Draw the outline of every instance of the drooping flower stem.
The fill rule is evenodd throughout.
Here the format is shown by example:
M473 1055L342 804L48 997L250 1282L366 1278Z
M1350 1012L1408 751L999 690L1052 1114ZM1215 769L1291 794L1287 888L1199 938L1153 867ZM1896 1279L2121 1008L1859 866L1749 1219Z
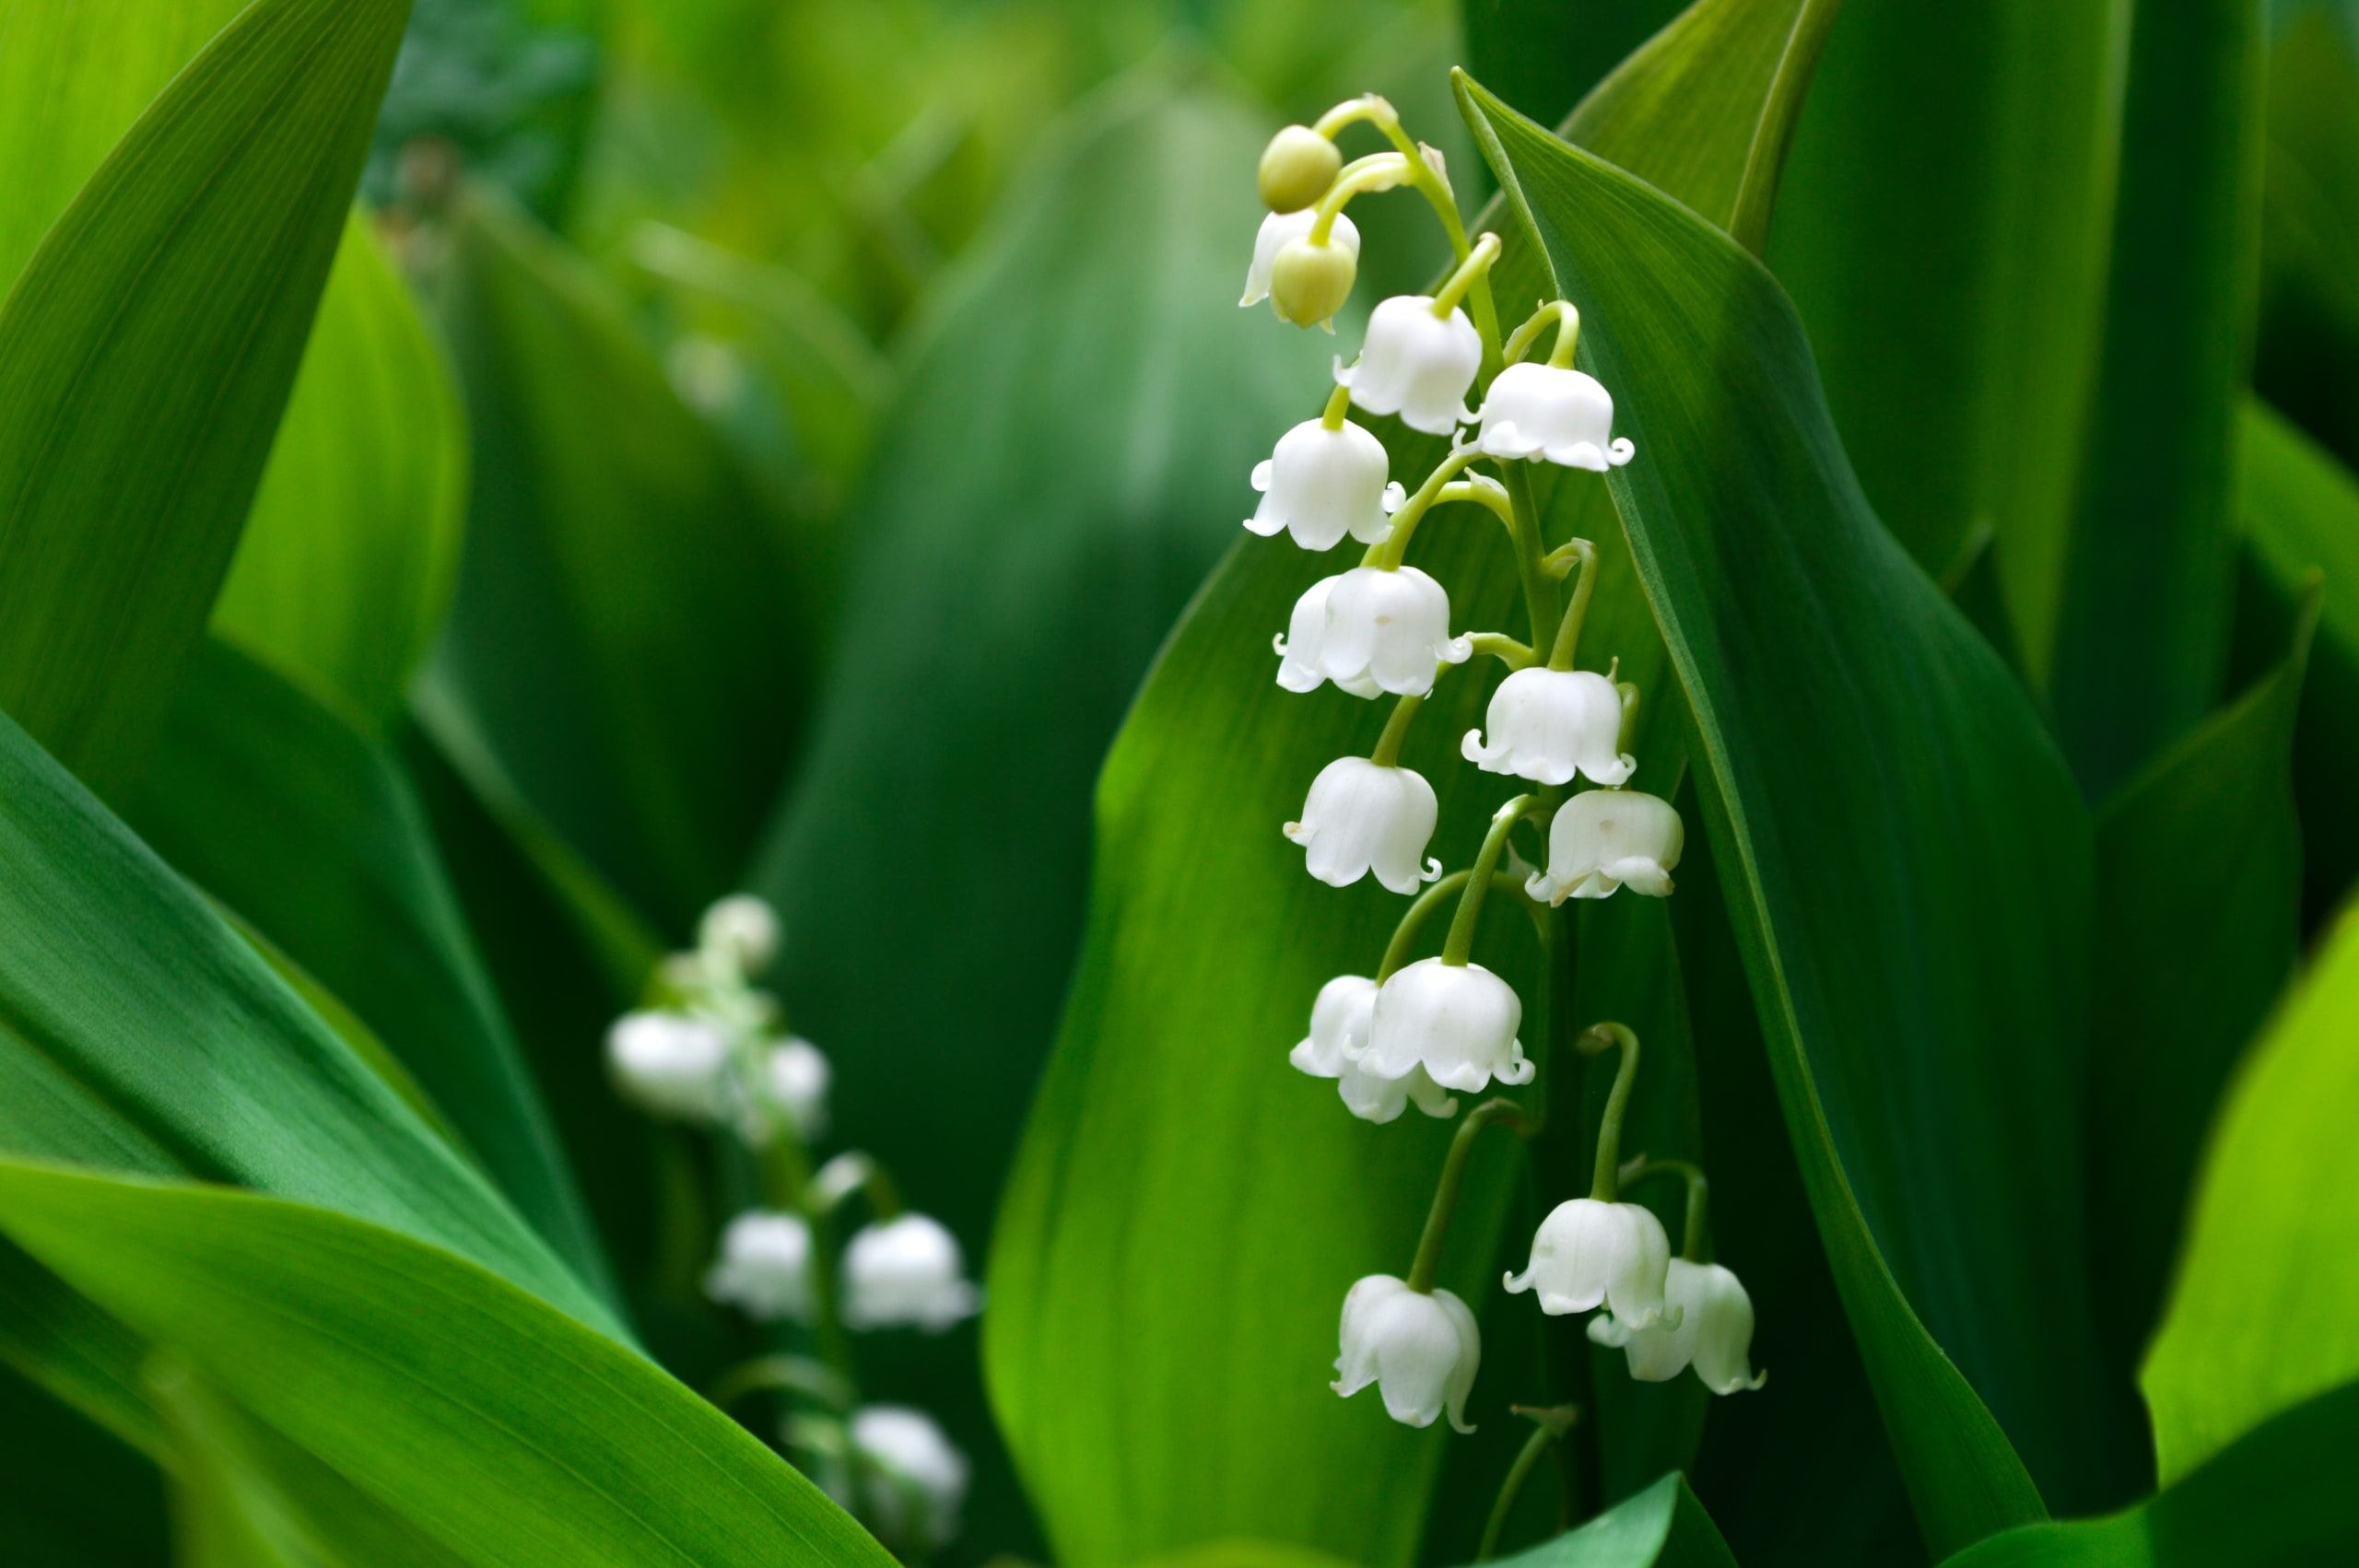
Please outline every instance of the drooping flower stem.
M1489 891L1494 872L1513 826L1525 816L1551 809L1535 794L1520 795L1500 807L1494 814L1439 956L1445 965L1462 966L1468 964L1484 897Z
M1433 297L1432 314L1446 321L1476 283L1484 279L1500 253L1501 245L1496 234L1486 232L1480 237Z
M1513 1406L1510 1412L1533 1420L1535 1427L1507 1472L1486 1525L1473 1561L1479 1564L1494 1558L1505 1526L1521 1489L1541 1457L1576 1423L1579 1407L1568 1404L1544 1409Z
M1356 159L1345 166L1317 205L1315 220L1308 237L1312 244L1323 246L1329 243L1335 220L1350 199L1358 194L1391 189L1413 179L1415 160L1394 153L1379 153Z
M886 1171L871 1156L860 1151L848 1151L830 1159L810 1182L807 1203L816 1212L831 1214L855 1191L865 1192L874 1218L880 1223L898 1218L904 1208L898 1188Z
M1552 369L1570 368L1579 329L1579 310L1567 301L1556 300L1545 304L1516 330L1503 348L1502 358L1508 364L1519 362L1541 333L1553 322L1559 331L1546 364Z
M848 1337L841 1322L830 1212L834 1205L816 1202L816 1179L811 1175L807 1156L798 1138L787 1127L780 1126L758 1151L765 1202L775 1211L801 1215L811 1229L812 1244L809 1260L813 1340L827 1366L850 1387L856 1387L856 1375Z
M1426 512L1439 500L1443 490L1467 465L1483 456L1476 448L1453 449L1393 515L1391 532L1383 542L1368 548L1362 564L1391 571L1400 568L1412 535Z
M1605 1022L1591 1025L1574 1043L1582 1056L1593 1056L1618 1046L1621 1056L1600 1125L1590 1198L1610 1204L1617 1199L1621 1128L1639 1055L1639 1041L1632 1031L1620 1023Z
M707 1396L711 1404L725 1409L752 1392L769 1390L799 1393L839 1413L848 1411L854 1401L854 1392L835 1370L804 1356L773 1352L734 1364L711 1387Z
M1500 464L1512 508L1510 528L1520 584L1531 626L1530 634L1535 652L1539 649L1545 628L1557 619L1557 597L1555 580L1546 570L1542 534L1525 463L1509 462Z
M1414 716L1424 700L1423 695L1412 693L1399 696L1369 759L1379 766L1397 766L1399 754Z
M1634 750L1640 699L1640 690L1634 683L1619 682L1616 688L1621 699L1621 719L1617 740L1617 750L1626 754Z
M1473 874L1467 870L1448 873L1421 893L1405 912L1388 946L1374 980L1379 985L1406 963L1416 940L1432 911L1462 890ZM1530 901L1519 881L1508 872L1493 872L1493 892L1503 895L1519 898L1533 910L1536 925L1548 911Z
M1547 666L1557 673L1573 670L1580 634L1595 585L1597 556L1595 546L1587 540L1571 540L1564 549L1578 561L1578 574L1569 603L1559 625Z
M1340 432L1344 426L1350 406L1350 392L1348 387L1338 384L1331 393L1320 418L1321 427L1330 432Z
M1514 1129L1520 1125L1524 1112L1514 1100L1498 1097L1487 1100L1471 1111L1458 1128L1445 1159L1429 1211L1406 1282L1410 1290L1429 1294L1434 1288L1441 1255L1462 1184L1465 1164L1476 1138L1485 1128L1496 1124Z
M1706 1240L1708 1231L1708 1183L1701 1168L1692 1162L1674 1159L1646 1159L1636 1164L1636 1168L1620 1178L1624 1188L1658 1176L1681 1176L1686 1184L1685 1211L1681 1258L1691 1263L1708 1262Z

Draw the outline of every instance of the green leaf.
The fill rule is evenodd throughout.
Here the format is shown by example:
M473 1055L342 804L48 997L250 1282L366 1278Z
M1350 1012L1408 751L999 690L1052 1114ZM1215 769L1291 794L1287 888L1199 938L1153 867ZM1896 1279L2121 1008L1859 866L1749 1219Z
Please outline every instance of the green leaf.
M1576 0L1465 0L1461 8L1467 67L1523 112L1543 123L1556 123L1576 108L1600 82L1682 12L1679 0L1645 0L1641 3L1602 6L1580 4Z
M2108 1352L2125 1372L2134 1368L2160 1307L2209 1117L2236 1060L2285 986L2298 950L2303 837L2293 793L2293 749L2316 596L2288 655L2238 699L2166 751L2109 802L2097 821L2098 885L2088 1116L2092 1267Z
M130 822L176 869L228 903L354 1011L395 1053L519 1211L586 1281L611 1290L604 1257L528 1071L466 929L422 810L399 763L346 716L234 649L213 641L196 658L128 814Z
M1501 1562L1524 1568L1735 1568L1736 1560L1683 1477L1672 1472L1571 1532Z
M2359 825L2347 807L2359 789L2359 481L2339 461L2268 406L2248 397L2241 417L2238 510L2248 552L2276 595L2291 605L2317 574L2324 578L2317 641L2304 689L2296 743L2295 783L2306 856L2306 903L2314 919L2324 916L2359 876Z
M2264 51L2260 0L2138 0L2133 22L2104 352L2066 572L2050 689L2060 738L2091 797L2102 798L2212 708L2224 684L2234 597L2233 445L2237 402L2249 364L2259 214Z
M2029 668L2043 682L2051 664L2063 558L2102 337L2129 6L2117 0L1848 0L1828 39L1815 89L1799 122L1767 260L1802 314L1844 448L1881 520L1927 569L1945 573L1983 521L1996 529L1999 569Z
M0 718L0 945L12 958L0 972L0 1151L148 1173L238 1183L336 1208L436 1242L508 1277L601 1331L624 1336L617 1320L492 1189L416 1117L192 890L13 724Z
M2089 825L2068 774L2005 666L1874 521L1834 439L1794 310L1766 274L1716 230L1469 87L1466 98L1510 195L1531 215L1565 296L1583 307L1585 363L1616 392L1617 420L1642 457L1608 476L1628 543L1694 715L1700 793L1805 1182L1927 1538L1942 1550L2041 1513L2036 1474L2061 1502L2109 1495L2126 1446L2095 1366L2078 1203L2077 1071L2088 1004L2083 961L2091 893ZM2007 920L1981 919L1976 896L2000 867L2020 867Z
M6 1539L11 1568L158 1568L170 1559L163 1494L156 1469L144 1456L0 1363L0 1539Z
M2323 4L2271 6L2276 34L2269 50L2261 228L2260 306L2253 378L2260 395L2325 443L2346 463L2359 462L2359 41L2347 10Z
M2349 1457L2359 1443L2359 1387L2343 1387L2278 1415L2155 1496L2108 1518L2035 1525L2002 1534L1947 1561L1942 1568L2204 1568L2228 1562L2243 1568L2303 1568L2359 1556L2359 1507L2350 1485Z
M450 219L451 255L440 303L468 405L474 458L467 551L433 673L534 812L636 902L674 930L685 930L703 905L734 886L783 775L795 736L811 654L776 521L719 437L678 399L611 286L581 258L487 190L463 193Z
M0 705L70 765L102 781L124 781L166 707L179 665L200 635L257 485L327 273L407 11L406 0L260 0L194 59L135 125L48 233L0 310L0 360L11 368L0 403Z
M887 1564L892 1561L815 1487L737 1424L636 1354L462 1258L346 1215L247 1193L95 1175L9 1159L0 1162L0 1228L129 1327L172 1350L282 1441L304 1450L393 1517L466 1563Z
M2359 1318L2350 1308L2359 1286L2359 1145L2350 1137L2349 1108L2359 1095L2359 1055L2350 1047L2359 1030L2359 913L2346 913L2319 949L2308 973L2238 1070L2212 1129L2169 1301L2140 1376L2153 1419L2158 1471L2166 1487L2278 1411L2359 1375Z
M453 386L404 285L380 251L366 220L349 219L277 438L213 616L214 632L342 696L380 730L402 710L408 679L446 609L464 528L466 475L465 430Z

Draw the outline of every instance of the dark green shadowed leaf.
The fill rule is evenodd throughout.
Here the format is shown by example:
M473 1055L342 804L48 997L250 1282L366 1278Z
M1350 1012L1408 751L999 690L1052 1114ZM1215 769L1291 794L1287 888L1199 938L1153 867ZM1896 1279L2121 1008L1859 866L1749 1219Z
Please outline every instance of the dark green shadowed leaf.
M12 1568L159 1568L170 1560L163 1492L154 1463L74 1410L0 1363L0 1533Z
M679 400L610 285L582 259L489 191L465 191L453 205L439 303L468 405L474 458L467 541L455 600L432 672L532 809L640 907L676 931L735 883L780 781L796 735L810 656L778 523L720 438Z
M1796 133L1767 258L1804 321L1831 411L1860 484L1883 521L1927 570L1944 573L1979 524L1996 530L1996 564L2031 672L2044 681L2051 658L2064 551L2102 334L2129 6L2114 0L1845 0Z
M2273 35L2268 53L2259 319L2253 377L2260 396L2311 433L2348 464L2359 462L2359 29L2348 9L2330 0L2270 6Z
M1521 111L1543 123L1558 123L1603 78L1681 12L1680 0L1635 0L1627 5L1598 6L1577 0L1465 0L1461 8L1467 67Z
M481 1177L441 1142L192 890L13 724L0 719L0 1151L114 1168L238 1183L343 1210L439 1243L509 1277L597 1329L622 1336L616 1319Z
M1736 1560L1683 1477L1671 1473L1574 1531L1501 1562L1503 1568L1735 1568Z
M10 369L0 401L0 705L68 763L105 784L125 781L167 704L179 665L201 632L255 490L332 259L408 7L405 0L262 0L208 46L143 117L51 229L0 309L0 358Z
M2087 998L2083 963L2091 895L2089 825L2069 776L2004 665L1874 521L1835 439L1793 309L1766 273L1708 225L1517 117L1468 84L1469 109L1497 135L1502 181L1532 215L1566 296L1584 309L1584 360L1611 388L1640 460L1609 476L1629 542L1695 716L1700 790L1806 1185L1928 1539L1945 1549L2041 1513L2035 1473L2062 1500L2114 1496L2124 1443L2096 1375L2075 1183L2080 1140L2074 1100ZM2005 921L1982 918L1976 901L1996 866L2023 867Z
M2153 1420L2158 1471L2167 1487L2264 1420L2321 1391L2359 1377L2359 1317L2350 1307L2359 1282L2359 1141L2352 1137L2350 1110L2359 1092L2359 913L2346 912L2318 950L2309 972L2238 1070L2212 1129L2166 1309L2140 1375Z
M2234 597L2233 454L2237 399L2249 362L2260 193L2260 142L2264 54L2260 0L2136 0L2131 42L2104 354L2068 559L2050 688L2059 735L2091 799L2102 799L2213 708L2224 682Z
M464 528L467 459L464 415L436 345L363 218L349 220L292 393L241 540L212 615L215 632L343 697L377 730L401 712L408 679L446 609Z
M2234 1064L2284 987L2298 950L2302 849L2292 778L2294 740L2316 602L2313 596L2278 667L2164 755L2108 802L2098 819L2098 895L2088 1120L2092 1263L2102 1327L2114 1364L2126 1375L2133 1371L2161 1305L2210 1115Z
M165 1345L269 1430L256 1438L299 1447L382 1509L388 1523L423 1533L453 1560L480 1564L888 1564L892 1560L809 1482L734 1422L635 1354L460 1258L344 1215L255 1195L92 1175L12 1160L0 1162L0 1229L137 1332Z
M2359 1445L2359 1387L2346 1386L2302 1404L2272 1419L2150 1500L2107 1518L2030 1526L1999 1536L1947 1561L1942 1568L2306 1568L2359 1560L2359 1493L2351 1485L2350 1456Z
M519 1049L463 919L422 810L400 765L337 710L217 640L196 658L127 815L159 854L251 922L357 1013L400 1059L517 1208L588 1282L610 1290L603 1253Z

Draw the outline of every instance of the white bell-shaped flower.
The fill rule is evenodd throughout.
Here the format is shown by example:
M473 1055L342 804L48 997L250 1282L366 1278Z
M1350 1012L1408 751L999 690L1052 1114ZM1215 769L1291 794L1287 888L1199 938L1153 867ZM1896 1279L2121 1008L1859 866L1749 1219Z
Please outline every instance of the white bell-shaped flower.
M1350 885L1372 871L1380 883L1394 893L1410 894L1440 875L1439 862L1423 858L1438 819L1438 800L1430 784L1412 769L1348 755L1328 764L1313 780L1299 821L1284 824L1285 837L1304 848L1309 874L1335 887Z
M716 1302L735 1306L759 1322L789 1318L808 1322L811 1312L810 1281L812 1235L807 1223L799 1215L754 1210L735 1216L722 1232L720 1256L705 1275L705 1292Z
M1482 425L1474 443L1488 455L1503 459L1527 459L1600 472L1629 462L1636 450L1629 439L1612 439L1613 399L1599 381L1580 370L1527 362L1506 367L1492 382L1478 415Z
M1385 1079L1401 1079L1419 1065L1441 1087L1473 1093L1483 1089L1495 1078L1503 1084L1519 1085L1532 1081L1536 1066L1523 1055L1517 1035L1522 1004L1511 986L1480 965L1451 965L1436 957L1417 961L1396 971L1380 988L1373 1011L1367 1049L1358 1058L1365 1068Z
M1269 298L1274 260L1278 250L1293 240L1308 237L1317 221L1316 206L1284 214L1272 213L1264 217L1258 231L1240 307L1250 307ZM1358 231L1348 216L1338 213L1330 233L1330 243L1344 248L1356 262L1361 243Z
M1380 442L1366 429L1348 421L1332 431L1318 418L1297 424L1278 439L1272 456L1253 468L1250 484L1263 497L1254 516L1243 523L1248 530L1266 537L1286 529L1299 546L1311 551L1327 551L1347 534L1365 544L1379 543L1391 534L1390 515L1404 502L1402 486L1388 481L1389 458Z
M1684 825L1675 809L1658 797L1631 790L1601 790L1578 793L1559 807L1551 824L1549 862L1545 872L1532 877L1525 884L1532 897L1555 905L1567 898L1604 898L1624 885L1645 896L1667 896L1673 889L1670 873L1678 864L1684 847Z
M848 1433L856 1472L862 1516L912 1561L928 1555L956 1535L969 1480L968 1462L930 1416L914 1408L881 1403L860 1407L850 1416Z
M1353 1115L1374 1123L1387 1123L1398 1117L1413 1098L1426 1115L1445 1118L1455 1114L1457 1100L1435 1083L1421 1065L1399 1079L1386 1079L1369 1071L1359 1059L1366 1053L1378 988L1372 978L1345 975L1327 981L1314 1000L1309 1033L1289 1054L1290 1064L1309 1076L1338 1081L1341 1097Z
M1489 743L1485 745L1481 731L1468 731L1461 745L1462 755L1487 771L1514 775L1551 786L1571 782L1577 772L1602 785L1622 784L1636 767L1635 758L1618 750L1622 714L1621 697L1614 683L1597 673L1532 667L1510 673L1495 692L1488 706Z
M1425 1428L1446 1411L1452 1428L1462 1433L1474 1430L1463 1422L1463 1410L1480 1364L1480 1338L1475 1317L1461 1298L1449 1291L1415 1292L1396 1276L1374 1275L1359 1279L1348 1292L1343 1307L1334 1391L1347 1398L1375 1382L1390 1416L1405 1424Z
M727 957L742 977L758 974L773 961L780 942L781 927L775 910L764 900L753 895L739 894L727 896L711 905L700 919L697 936L699 950Z
M1292 613L1287 632L1273 638L1273 649L1282 659L1276 681L1284 688L1300 693L1314 690L1327 680L1323 660L1326 639L1330 594L1342 579L1340 575L1321 579L1300 595ZM1371 673L1363 669L1350 678L1334 683L1353 696L1374 698L1382 692Z
M1583 1312L1603 1305L1625 1325L1633 1328L1676 1325L1678 1310L1667 1307L1665 1293L1671 1246L1661 1222L1643 1205L1583 1198L1559 1203L1537 1228L1526 1270L1505 1280L1509 1293L1536 1290L1543 1313L1556 1315Z
M785 1115L796 1136L806 1143L825 1135L827 1120L827 1093L832 1081L832 1067L823 1053L807 1040L792 1036L772 1048L764 1064L765 1082L771 1099Z
M1374 415L1397 415L1405 426L1426 433L1449 436L1475 415L1465 407L1465 398L1481 364L1481 337L1462 310L1453 308L1446 319L1434 315L1432 296L1402 296L1384 299L1372 310L1358 363L1348 369L1337 365L1334 380L1350 389L1352 404Z
M1700 1381L1721 1396L1762 1387L1767 1373L1753 1374L1749 1357L1755 1316L1748 1295L1735 1275L1722 1266L1671 1259L1664 1287L1667 1303L1679 1316L1676 1325L1633 1328L1608 1312L1590 1320L1587 1337L1600 1345L1625 1350L1631 1377L1647 1382L1669 1381L1692 1363Z
M934 1333L942 1331L980 1310L980 1291L965 1277L963 1254L954 1235L937 1221L920 1213L904 1213L891 1220L865 1226L853 1235L842 1255L843 1319L848 1327L862 1330L898 1326L914 1326Z
M711 1121L727 1110L730 1091L727 1077L731 1044L724 1031L704 1020L676 1012L646 1010L625 1014L609 1028L606 1044L609 1071L619 1094L654 1115L688 1121Z
M1350 690L1356 682L1370 678L1384 692L1422 696L1431 691L1438 663L1461 663L1472 656L1472 639L1449 636L1449 606L1446 590L1433 578L1414 567L1392 568L1357 567L1337 577L1327 597L1325 635L1320 649L1320 663L1328 678Z

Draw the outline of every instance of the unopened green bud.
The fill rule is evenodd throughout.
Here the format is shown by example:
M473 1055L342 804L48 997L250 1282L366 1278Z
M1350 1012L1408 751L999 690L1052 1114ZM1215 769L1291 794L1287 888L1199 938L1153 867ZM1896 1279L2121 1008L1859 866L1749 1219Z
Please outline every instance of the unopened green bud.
M1319 243L1306 236L1281 246L1273 261L1270 286L1273 304L1280 319L1306 328L1330 320L1346 301L1356 277L1356 255L1341 243Z
M1332 141L1311 129L1298 124L1284 128L1272 138L1259 163L1259 189L1269 210L1283 214L1301 210L1318 202L1330 187L1341 168L1341 155Z

